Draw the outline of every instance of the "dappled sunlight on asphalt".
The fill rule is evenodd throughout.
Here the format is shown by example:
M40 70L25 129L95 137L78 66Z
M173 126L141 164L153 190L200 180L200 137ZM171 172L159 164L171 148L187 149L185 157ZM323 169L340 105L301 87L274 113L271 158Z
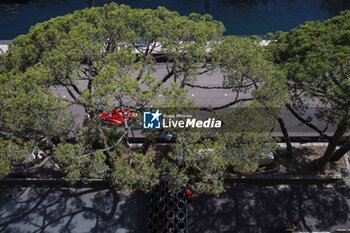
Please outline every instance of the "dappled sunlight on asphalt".
M259 186L237 185L229 189L226 193L219 197L203 195L195 198L190 206L189 216L189 230L194 233L249 232L264 232L268 233L279 232L283 232L288 224L299 226L298 230L308 231L313 230L333 230L343 228L350 228L349 213L350 215L350 189L341 182L336 184L320 185L293 185Z

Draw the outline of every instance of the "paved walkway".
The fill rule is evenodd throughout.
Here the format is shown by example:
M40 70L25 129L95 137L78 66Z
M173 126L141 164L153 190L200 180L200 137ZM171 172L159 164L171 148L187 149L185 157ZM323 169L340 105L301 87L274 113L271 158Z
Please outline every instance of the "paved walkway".
M350 229L350 187L343 182L339 182L335 184L319 185L287 185L265 186L237 185L228 190L224 195L217 197L203 195L195 198L189 208L190 224L189 229L191 233L232 233L236 232L243 233L279 233L284 232L287 224L294 224L300 226L298 230L303 231L332 231L338 229Z
M241 184L233 186L224 194L219 197L204 195L194 197L193 201L189 206L189 232L194 233L283 233L287 224L300 225L299 231L332 231L338 229L350 229L350 187L342 181L334 184L314 185L282 185L264 186ZM119 193L114 190L47 188L20 188L22 189L0 187L0 232L4 233L47 232L56 233L69 229L75 233L89 232L104 233L108 232L127 233L145 233L147 217L147 196L142 193L136 193L126 196Z
M147 206L148 198L144 193L138 192L128 195L124 195L112 189L105 190L91 189L44 188L8 188L0 187L0 233L37 233L41 232L60 233L64 232L81 233L145 233L147 224Z

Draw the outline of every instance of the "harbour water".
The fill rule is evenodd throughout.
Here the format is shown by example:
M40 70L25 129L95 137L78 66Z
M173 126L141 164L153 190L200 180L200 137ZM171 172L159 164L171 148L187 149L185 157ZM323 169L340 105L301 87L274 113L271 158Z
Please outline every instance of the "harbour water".
M211 14L215 19L223 22L226 28L226 34L243 35L261 35L271 32L289 30L308 20L324 20L337 14L343 10L350 9L350 1L346 0L312 0L307 1L303 0L114 0L119 4L126 4L136 8L155 8L159 6L164 6L170 9L178 12L182 15L186 15L192 12ZM31 26L56 16L67 14L76 10L94 6L100 6L112 1L110 0L2 0L0 3L0 40L12 39L17 36L27 32Z

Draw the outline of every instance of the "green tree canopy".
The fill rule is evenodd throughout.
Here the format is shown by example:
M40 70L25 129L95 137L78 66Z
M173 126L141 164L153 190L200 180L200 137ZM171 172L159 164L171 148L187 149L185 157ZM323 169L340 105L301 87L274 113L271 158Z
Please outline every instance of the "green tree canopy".
M196 132L190 136L183 132L178 133L176 143L170 153L164 153L159 157L151 155L150 144L159 133L150 133L142 150L136 149L129 144L130 126L126 120L121 130L103 125L97 116L99 109L109 110L115 107L122 109L141 111L150 106L174 108L189 108L195 106L193 102L187 99L186 87L193 84L199 74L216 70L224 73L225 79L223 86L239 94L249 94L248 102L251 108L259 107L277 110L271 113L274 117L283 100L283 75L269 60L267 51L251 40L232 37L223 38L224 25L208 15L191 14L187 17L160 7L155 10L145 9L133 9L127 6L112 3L105 6L81 10L33 26L27 34L19 36L10 43L8 52L0 60L0 120L1 137L9 141L19 137L29 139L31 144L45 148L48 156L52 156L68 179L74 182L79 180L99 178L110 179L118 188L148 190L159 182L165 173L177 185L189 183L199 191L219 193L223 190L223 179L228 163L238 170L248 167L254 170L261 155L257 150L265 150L265 142L272 140L270 135L264 135L262 140L249 136L245 137L245 142L254 142L254 150L244 149L249 154L242 167L235 157L241 149L231 150L230 163L223 154L224 148L230 146L230 137L207 141L204 133ZM155 74L161 60L165 68L160 77ZM79 120L85 115L89 116L88 124L84 125ZM226 107L241 103L238 94L236 99ZM8 163L2 163L5 176L8 171ZM191 180L192 175L203 178L197 180ZM158 98L159 94L164 97L162 101ZM179 154L186 155L182 160ZM203 150L210 147L214 150ZM238 139L236 134L232 140Z
M307 108L314 107L318 107L318 111L316 115L318 119L337 124L337 128L333 135L329 136L329 145L321 161L323 162L340 159L343 154L350 149L350 142L348 141L338 150L335 149L343 135L349 129L350 91L350 81L349 77L350 69L350 12L346 11L335 17L323 22L316 21L312 22L308 22L289 32L285 33L279 33L275 35L276 42L270 46L275 58L275 62L281 65L287 76L287 82L290 94L290 109L296 108L299 113ZM321 134L324 136L323 130L309 124Z

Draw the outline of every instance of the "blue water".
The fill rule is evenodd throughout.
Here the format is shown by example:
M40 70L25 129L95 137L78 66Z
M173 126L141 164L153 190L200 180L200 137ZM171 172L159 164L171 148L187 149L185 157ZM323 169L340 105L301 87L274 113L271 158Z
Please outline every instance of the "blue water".
M308 20L322 20L334 16L343 10L350 9L350 1L346 0L118 0L114 2L121 4L127 4L136 8L155 8L158 6L164 6L181 14L184 15L194 12L211 14L215 19L223 22L226 28L226 34L243 35L261 35L271 32L289 30ZM31 26L56 16L67 14L75 10L93 6L100 6L112 0L0 0L0 40L11 39L19 35L27 32Z

